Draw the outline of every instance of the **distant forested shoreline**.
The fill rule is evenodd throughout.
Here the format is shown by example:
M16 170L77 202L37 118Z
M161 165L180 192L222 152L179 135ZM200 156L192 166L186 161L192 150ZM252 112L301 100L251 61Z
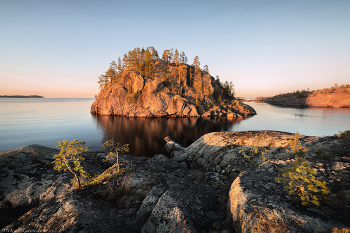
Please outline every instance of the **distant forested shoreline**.
M29 96L23 95L0 95L0 98L44 98L43 96L35 95L27 95Z

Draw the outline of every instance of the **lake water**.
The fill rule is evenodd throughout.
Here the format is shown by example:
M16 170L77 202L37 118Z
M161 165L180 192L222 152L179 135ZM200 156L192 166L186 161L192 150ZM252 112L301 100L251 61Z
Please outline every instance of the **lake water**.
M57 146L59 141L66 139L70 141L74 139L83 140L90 146L91 150L102 150L101 144L105 141L113 139L123 144L130 144L130 155L153 157L154 154L161 153L167 155L164 146L164 137L170 136L183 146L188 146L203 135L210 132L225 131L268 130L286 131L294 133L298 130L302 135L315 136L328 136L344 130L350 129L350 109L324 109L320 108L302 109L277 107L262 103L248 102L259 114L242 121L234 121L225 119L219 120L206 120L199 118L132 118L108 116L102 116L90 114L90 107L94 99L56 99L52 98L36 99L26 99L0 98L0 152L31 144L38 144L51 147Z

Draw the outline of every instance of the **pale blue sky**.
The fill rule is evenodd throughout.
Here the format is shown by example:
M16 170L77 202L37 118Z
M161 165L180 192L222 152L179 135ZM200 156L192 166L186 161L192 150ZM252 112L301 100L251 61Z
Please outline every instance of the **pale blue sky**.
M235 85L237 96L247 97L268 96L300 89L318 89L332 86L336 83L341 84L350 83L350 1L297 0L289 1L190 1L63 1L36 1L0 0L0 95L20 94L24 95L35 94L51 97L93 97L98 91L97 77L107 70L110 62L132 49L153 46L161 55L164 49L176 48L186 53L190 63L197 54L203 67L207 63L212 76L219 75L222 81L232 81Z

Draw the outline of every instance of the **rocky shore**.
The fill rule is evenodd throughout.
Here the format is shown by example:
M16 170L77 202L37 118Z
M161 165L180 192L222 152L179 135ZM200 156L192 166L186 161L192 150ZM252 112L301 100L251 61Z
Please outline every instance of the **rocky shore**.
M306 102L306 98L300 98L293 96L288 97L282 96L275 96L273 97L269 97L259 98L253 101L258 101L267 103L273 105L281 106L286 107L290 107L305 108L310 107Z
M52 232L279 232L329 232L350 227L350 137L302 137L301 142L307 149L304 156L317 171L316 176L325 180L331 191L320 207L304 206L289 196L282 184L274 179L282 176L279 171L295 160L290 155L288 140L293 138L295 134L273 131L249 131L247 132L232 132L210 133L203 136L187 148L183 148L168 137L165 145L172 158L159 154L151 158L120 155L122 174L79 189L70 185L71 174L52 170L53 156L58 150L36 145L32 145L1 153L0 158L1 179L0 186L0 227L2 231L29 230ZM103 162L106 151L84 153L85 159L82 164L90 175L106 172L112 166ZM252 148L258 148L258 151L269 151L269 157L254 156L250 154Z
M192 90L188 87L184 87L188 94L188 96L173 95L160 79L151 80L138 77L141 79L134 79L133 84L135 88L129 91L118 84L111 84L101 91L95 102L91 105L91 113L103 115L114 115L132 117L212 117L227 117L235 119L243 119L249 116L256 115L255 110L250 106L238 100L234 100L227 103L218 104L212 101L207 104L197 105L194 97L190 96ZM210 77L208 74L208 83L204 85L206 89L213 90L212 95L215 89L211 84ZM137 94L127 94L131 92Z
M283 94L271 97L260 97L255 99L255 101L259 101L268 103L274 105L290 107L303 107L301 108L310 107L333 108L350 108L350 88L344 88L336 89L332 89L321 90L312 92L308 95L304 95L301 93L295 93Z

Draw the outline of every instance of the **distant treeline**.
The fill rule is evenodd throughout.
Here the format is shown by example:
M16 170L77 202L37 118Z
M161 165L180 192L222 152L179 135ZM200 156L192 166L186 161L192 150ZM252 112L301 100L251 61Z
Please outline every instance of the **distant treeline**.
M0 95L0 98L44 98L43 96L35 95L27 95L29 96L21 95Z
M340 90L341 92L348 93L348 88L350 88L350 84L343 84L341 85L335 84L333 87L315 90L312 90L312 92L309 88L306 90L299 90L292 92L282 94L282 93L279 94L272 97L259 97L254 100L264 100L268 98L290 97L296 97L297 99L301 99L310 97L314 96L318 94L330 94Z

